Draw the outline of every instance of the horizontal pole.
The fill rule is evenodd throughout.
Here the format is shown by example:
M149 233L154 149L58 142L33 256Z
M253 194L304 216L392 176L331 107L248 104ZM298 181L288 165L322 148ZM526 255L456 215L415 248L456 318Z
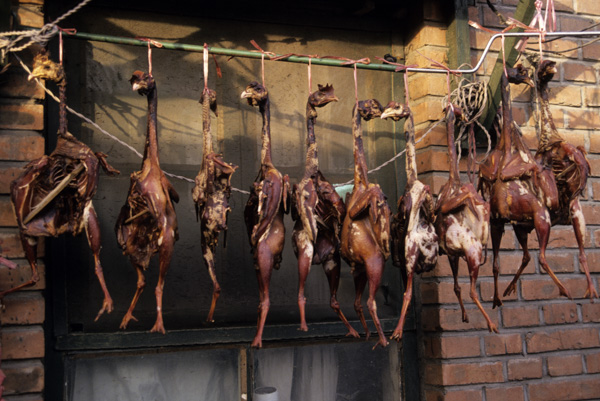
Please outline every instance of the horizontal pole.
M477 64L472 69L462 69L450 70L438 68L424 68L414 67L408 68L403 71L418 73L454 73L471 74L477 72L481 67L494 41L503 37L537 37L542 34L535 32L508 32L495 34L490 38ZM65 35L64 38L74 38L91 41L95 41L137 46L148 46L148 42L144 40L105 35L78 32L74 34ZM348 61L328 58L313 58L292 55L277 61L308 64L310 59L311 64L339 67L353 68L353 64L347 64ZM248 58L261 59L262 55L261 51L249 51L212 47L208 47L209 53L213 54ZM204 47L200 45L160 42L163 48L170 50L175 50L193 52L203 52ZM579 32L545 32L544 37L569 37L600 36L600 31L583 31ZM361 69L385 71L395 71L397 67L389 64L372 63L368 64L356 63L357 68ZM269 60L269 55L265 55L265 59ZM275 57L281 56L275 53Z

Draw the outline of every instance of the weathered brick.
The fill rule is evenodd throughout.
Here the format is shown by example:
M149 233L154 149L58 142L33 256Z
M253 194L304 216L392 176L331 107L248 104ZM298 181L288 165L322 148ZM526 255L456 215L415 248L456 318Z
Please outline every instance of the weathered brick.
M586 249L586 251L585 251L588 263L588 268L591 274L592 273L596 273L600 272L600 252L596 252L592 250ZM580 272L583 272L583 269L581 265L580 268Z
M529 401L572 401L588 399L595 399L600 393L600 380L594 377L588 378L584 377L575 379L545 381L529 384Z
M23 359L40 358L44 356L44 334L42 326L26 326L24 327L5 327L0 334L2 340L3 350L3 359Z
M584 26L588 26L593 24L593 19L584 18L580 15L574 16L566 15L562 15L559 17L560 29L562 31L577 31L581 30Z
M487 329L487 323L478 309L474 308L467 308L469 322L462 322L462 312L458 309L441 309L434 307L425 307L422 308L423 329L426 331L439 331L440 329L446 331L472 330L477 329ZM490 319L497 325L498 321L498 312L489 308L485 310L489 315Z
M596 352L598 353L594 353L586 355L585 356L585 360L588 374L599 373L600 373L600 352Z
M503 247L501 242L501 249L510 249L510 251L503 251L501 250L499 254L500 276L510 276L510 280L518 270L522 260L522 254L520 250L515 251L514 242L515 238L512 229L506 232L503 238L503 242L506 241ZM493 256L491 246L491 240L488 244L488 251L486 263L480 268L480 276L493 276ZM523 271L523 275L535 273L534 269L530 268L534 259L534 257L527 268ZM513 247L511 248L511 243L513 243Z
M600 15L600 9L597 2L593 0L576 0L575 3L575 11L578 13L596 15L596 16Z
M447 146L447 134L444 126L441 124L432 129L426 136L422 136L430 129L427 123L424 129L420 127L417 128L415 136L417 138L422 138L424 139L415 146L417 150L426 148L433 145L443 146ZM435 194L439 193L439 187L437 191L433 191L433 187L431 191ZM444 182L447 181L448 176L444 177ZM418 178L421 180L421 177Z
M43 324L45 317L45 302L41 292L35 291L28 291L26 292L18 292L10 294L4 298L3 303L4 309L0 313L0 323L3 325L22 325Z
M484 340L485 348L485 355L490 356L512 354L519 354L523 351L521 335L519 334L491 334L485 336Z
M5 227L16 227L17 225L16 219L11 201L8 197L4 197L0 196L0 226Z
M9 194L10 190L10 183L18 177L19 177L23 170L24 163L15 164L10 163L9 165L0 168L0 194Z
M582 314L582 318L583 322L588 323L592 322L596 323L600 322L600 303L590 303L586 302L581 305Z
M413 110L415 126L425 122L436 121L440 119L443 115L443 111L440 106L440 97L429 96L419 103L414 105L410 108ZM418 165L418 171L421 172L421 169ZM445 154L448 153L444 151L441 153ZM447 172L447 166L445 170Z
M596 61L600 58L600 44L596 43L594 43L584 47L583 46L582 53L584 59Z
M600 107L600 88L586 86L584 89L584 95L585 103L587 106L594 107Z
M526 345L528 353L535 353L560 350L581 349L598 347L600 344L598 337L598 330L595 328L576 328L574 329L565 329L550 331L531 332L526 335Z
M563 56L574 59L578 58L578 49L579 44L577 41L561 39L550 42L548 42L542 45L542 49L556 52L560 52ZM535 48L539 48L539 46L535 45Z
M45 141L44 137L38 133L33 131L10 131L0 131L0 160L19 161L30 161L44 155Z
M593 66L589 65L576 63L567 62L562 64L563 71L563 75L564 79L568 81L572 81L592 83L596 83L596 74Z
M546 324L554 324L573 323L578 321L577 308L575 304L571 303L558 303L560 304L550 303L552 304L547 304L542 307L544 316L544 320Z
M439 390L433 389L429 389L425 391L425 401L482 401L483 398L481 390L451 390L443 392Z
M45 94L44 90L34 81L29 81L27 73L22 68L20 65L12 65L4 74L2 85L0 85L0 97L7 98L24 98L29 99L33 98L38 99L43 99Z
M6 376L6 378L3 384L4 388L4 395L19 394L23 394L37 392L41 392L44 388L44 367L40 360L28 360L26 361L3 361L2 368Z
M428 364L425 368L425 382L434 385L452 386L456 385L485 383L496 383L504 381L502 366L502 362L478 363L456 363Z
M541 378L542 376L542 359L530 357L531 358L525 358L513 359L509 360L507 364L508 374L508 380L519 380Z
M492 302L494 293L494 285L493 281L488 280L482 281L481 279L480 283L481 301L486 302ZM513 279L498 279L498 287L499 295L502 301L512 301L517 300L518 296L518 290L514 292L507 296L503 296L504 291L511 281Z
M581 91L581 87L575 86L563 86L559 87L553 87L549 99L550 104L566 106L580 107L582 104Z
M548 375L553 377L560 376L564 376L575 375L583 373L582 356L580 355L567 355L565 356L549 356L547 359Z
M534 326L539 325L539 312L537 306L529 306L507 307L506 306L502 308L503 325L505 327L521 327Z
M578 246L575 236L574 237L572 227L566 226L554 226L551 231L547 249L568 248L577 248ZM528 246L530 250L539 249L537 238L535 231L532 231L528 238ZM586 248L591 247L591 236L589 230L587 231L585 245Z
M18 17L21 25L26 27L37 28L41 28L44 24L44 15L43 10L41 5L31 4L21 4L17 10Z
M540 276L540 278L532 279L521 279L520 281L522 296L524 300L541 300L554 299L559 297L559 291L558 289L552 280L548 275L544 275L544 277Z
M31 276L31 268L27 262L20 262L17 268L13 270L10 269L5 266L0 266L0 290L6 290L17 286L30 280ZM45 288L45 266L40 260L38 263L38 269L40 280L34 285L25 288L22 290L39 290Z
M421 29L414 35L410 41L410 44L417 48L417 49L427 45L440 46L447 46L446 40L447 30L435 26L427 25L423 25Z
M566 127L570 129L594 129L600 125L600 115L598 111L594 109L589 110L570 110L566 111L567 123ZM581 146L581 143L576 143L569 141L571 143L575 146Z
M524 401L524 394L523 387L519 386L513 387L509 387L503 386L494 388L486 387L486 401L504 401L508 400L513 401Z
M44 110L43 105L31 104L23 104L19 105L11 104L0 104L0 129L40 130L44 129L44 122L43 118L44 114Z
M423 304L455 303L459 303L454 291L454 286L453 282L429 282L421 284L421 296ZM469 290L469 283L459 283L461 286L461 296L465 302L470 302L470 297L468 296Z
M22 245L18 231L15 229L0 229L0 248L4 256L8 258L22 258L26 255L23 250ZM38 241L38 256L43 255L43 241Z
M436 358L449 359L456 358L475 357L480 355L479 337L471 336L443 336L441 337L427 337L424 342L425 348L425 355L429 358Z
M546 251L546 259L549 266L555 273L559 273L574 272L574 259L576 252L554 251Z

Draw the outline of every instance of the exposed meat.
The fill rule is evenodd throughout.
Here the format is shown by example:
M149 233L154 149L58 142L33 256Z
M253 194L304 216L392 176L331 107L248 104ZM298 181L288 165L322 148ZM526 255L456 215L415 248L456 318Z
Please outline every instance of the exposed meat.
M579 200L579 197L585 188L590 171L590 166L583 146L576 147L564 140L557 130L550 112L548 97L548 83L557 71L555 67L556 62L544 59L539 65L537 71L537 93L539 98L541 115L540 143L535 157L538 162L552 170L555 178L559 196L559 208L550 211L553 226L558 224L563 225L572 224L579 249L579 261L586 275L588 286L585 296L592 298L598 298L598 294L590 276L584 246L586 234L586 223Z
M173 203L179 201L179 196L160 168L158 148L157 125L157 90L153 76L136 70L130 80L133 90L147 97L148 105L147 130L142 170L131 173L130 186L125 204L121 209L115 228L118 243L137 271L137 288L130 306L121 323L120 328L125 329L129 321L134 318L133 311L145 285L144 271L148 266L151 258L155 253L159 253L159 276L155 291L157 307L157 319L151 331L165 334L162 312L162 302L164 279L170 264L175 242L178 238L177 221Z
M458 281L458 267L460 258L464 258L467 263L470 279L470 296L485 318L490 332L498 332L497 328L483 308L476 293L476 284L479 268L484 262L483 251L487 244L489 232L490 206L476 190L471 182L462 184L459 176L457 155L454 143L456 115L460 115L460 110L453 105L449 105L446 114L449 167L449 180L441 188L435 207L436 215L435 227L439 238L440 250L448 256L454 279L454 290L459 302L462 312L462 320L468 323L468 317L461 296L461 291Z
M257 331L251 346L262 348L262 335L270 304L269 290L271 274L273 269L279 269L285 240L285 227L283 221L283 217L288 211L290 192L289 177L280 173L273 164L271 157L270 107L267 89L257 82L251 82L241 94L241 99L246 98L250 106L258 106L263 119L262 134L261 165L253 186L249 189L251 193L245 208L244 216L254 260L254 265L258 281L260 302L258 309L258 316Z
M347 212L343 223L341 235L341 254L345 261L351 266L355 284L356 295L354 305L357 314L365 331L367 340L370 334L368 330L361 303L362 294L368 281L369 285L369 296L367 302L369 311L378 333L379 339L374 348L379 345L383 347L387 346L388 342L384 334L378 317L375 296L380 284L386 261L390 254L389 240L390 236L390 210L385 196L378 184L369 183L362 139L361 118L368 120L381 116L382 106L375 98L358 102L353 111L354 186L352 192L348 194L346 200Z
M99 255L101 247L100 227L92 201L97 189L100 166L110 176L120 173L106 162L106 155L98 152L94 153L91 149L68 132L66 112L66 78L62 67L51 60L46 52L42 52L34 57L33 69L29 79L38 78L55 81L59 89L59 127L57 145L53 152L29 163L20 176L11 183L11 197L20 231L21 242L32 271L32 279L13 288L0 293L0 299L9 293L36 283L39 279L37 261L37 236L56 236L66 233L78 234L85 229L88 241L94 257L95 272L102 288L104 295L103 305L98 314L96 320L105 312L112 312L113 302L106 287Z
M391 228L391 251L394 265L400 267L405 285L405 290L400 318L391 338L400 341L402 334L408 308L412 298L412 289L413 275L432 270L436 265L438 253L438 237L433 226L434 216L434 206L430 188L417 179L417 173L414 124L411 110L406 106L392 101L386 107L381 116L384 119L390 118L394 121L398 121L403 118L408 118L405 123L407 184L403 195L398 201L398 212L392 217Z
M216 92L205 87L201 100L203 121L203 158L201 168L195 180L195 184L192 193L196 208L197 217L201 224L201 245L203 258L213 284L213 295L207 321L212 322L217 300L221 291L216 275L214 256L214 252L218 242L219 232L227 230L227 215L231 209L228 204L231 191L231 177L237 166L223 161L222 156L214 152L212 144L212 136L210 130L210 108L217 116Z
M331 102L338 100L334 93L333 87L329 85L323 87L319 84L319 90L311 94L308 99L306 111L307 135L307 148L305 172L300 182L294 186L292 200L292 215L295 221L292 237L294 249L298 262L299 285L298 296L298 302L301 320L300 330L308 331L305 316L305 307L306 299L304 295L305 282L312 264L322 264L329 283L331 297L330 305L348 329L348 335L359 337L358 333L348 322L340 308L336 295L339 284L340 272L340 242L339 237L341 225L346 213L344 203L333 187L325 178L319 169L317 147L314 127L317 115L316 107L322 107Z
M550 210L555 210L559 204L557 187L552 172L535 161L528 148L523 144L520 133L512 117L509 82L517 84L525 83L532 84L527 70L520 65L515 68L507 68L508 76L503 75L501 84L502 106L502 126L500 139L490 157L480 166L479 177L479 188L490 201L490 210L491 236L494 256L493 269L495 286L493 306L500 306L502 302L498 294L497 282L499 270L498 254L505 223L510 222L513 226L517 238L523 250L522 262L517 273L505 291L504 296L515 291L518 278L530 259L527 244L528 234L535 228L540 248L539 257L540 265L551 277L559 289L561 295L569 297L569 293L547 264L545 253L548 242L551 224Z

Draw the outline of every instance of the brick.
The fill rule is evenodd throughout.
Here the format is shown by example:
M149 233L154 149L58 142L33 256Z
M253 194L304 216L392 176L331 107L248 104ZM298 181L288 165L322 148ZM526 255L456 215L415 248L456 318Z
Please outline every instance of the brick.
M431 364L426 365L425 370L425 382L432 385L439 385L448 386L468 384L487 383L498 383L504 381L502 363L498 362L485 363L478 362L474 363L457 363Z
M589 249L585 251L588 263L588 268L591 274L592 273L596 273L600 272L600 252L591 251ZM581 266L580 267L580 272L584 272Z
M528 279L521 279L520 282L522 296L524 300L545 300L559 298L559 291L557 287L550 277L546 275L544 278Z
M483 9L483 26L490 28L505 28L504 24L500 21L498 17L488 6ZM506 18L514 16L514 9L511 8L497 7L498 11L502 13Z
M28 326L24 327L4 327L0 335L3 347L3 359L9 360L12 359L23 359L40 358L44 356L44 334L42 326Z
M542 307L544 318L545 324L556 324L573 323L578 321L577 308L575 304L571 303L561 303L559 304L547 304Z
M475 49L482 50L486 47L489 41L490 37L489 33L478 30L472 30L470 36L470 43L471 49ZM497 52L501 49L501 40L496 40L491 44L490 50Z
M44 130L44 110L43 105L31 104L24 104L20 105L10 104L0 104L0 129L40 130Z
M427 148L433 145L442 146L447 146L447 136L445 128L442 123L432 130L424 138L423 136L429 129L429 124L425 124L424 128L418 127L416 131L415 137L424 139L416 145L416 149L418 150ZM439 193L439 187L438 190L432 192L436 194ZM446 175L444 178L444 183L448 178ZM422 179L419 175L419 179L422 180Z
M0 85L0 97L5 98L9 98L44 99L45 91L34 81L29 81L27 73L23 70L21 66L16 64L10 66L8 70L4 74L2 85Z
M562 15L559 17L560 29L562 31L577 31L581 30L585 26L589 26L593 24L593 19L584 18L579 15L577 16Z
M600 153L600 138L596 135L591 134L590 137L589 152L592 153ZM597 200L599 199L594 199Z
M562 273L571 272L575 271L574 264L574 259L576 252L566 252L546 251L546 260L550 268L556 273Z
M575 3L575 11L578 13L596 15L596 16L600 15L600 9L597 2L593 0L576 0Z
M494 285L493 281L481 281L480 283L481 301L486 302L492 302L494 293ZM505 297L502 295L504 291L511 281L513 279L499 279L498 283L498 287L499 295L502 301L514 301L518 299L518 291L511 294Z
M528 353L535 353L562 350L581 349L598 347L600 344L598 337L598 332L597 328L578 328L576 329L566 329L551 331L531 332L527 334L525 340Z
M578 58L578 49L579 44L577 41L571 40L560 39L550 42L548 42L542 45L543 49L548 51L559 52L566 57L575 59ZM534 45L536 49L540 49L539 48L538 44ZM534 41L529 43L535 43Z
M428 96L424 100L417 104L412 106L412 109L414 117L414 121L416 126L424 122L436 121L443 117L443 111L440 106L440 97ZM440 151L440 153L446 154L446 151ZM418 164L419 173L422 171ZM447 168L443 171L447 171Z
M581 355L568 355L566 356L549 356L547 359L548 375L554 377L558 376L562 376L577 375L583 373L582 359Z
M597 205L593 203L583 202L581 204L586 224L598 225L600 222L599 209Z
M518 359L512 359L507 362L508 380L519 380L541 378L542 376L542 358L520 358Z
M5 227L17 227L16 217L15 216L13 207L11 202L8 197L4 197L0 196L0 226Z
M445 336L441 337L427 337L424 342L425 346L425 356L429 358L434 358L449 359L456 358L475 357L481 354L479 342L479 337L469 336Z
M412 46L412 44L408 44L407 49L406 64L416 64L420 66L425 65L430 65L431 61L426 58L429 58L438 62L446 66L448 62L447 54L447 50L443 48L431 46L427 46L419 48ZM438 102L438 108L441 110ZM419 50L418 54L415 50ZM415 115L416 118L416 112Z
M590 164L591 170L591 176L595 177L599 177L600 175L600 159L595 158L592 156L588 155L588 160Z
M600 393L600 380L594 377L588 378L584 378L565 380L555 380L529 384L529 401L571 401L587 399L595 399Z
M6 166L0 167L0 194L9 194L10 190L10 183L18 177L23 172L24 162L19 164L10 164Z
M582 52L583 58L586 59L595 61L599 59L600 57L600 44L596 43L593 43L593 44L583 47Z
M521 335L519 334L490 334L485 336L484 340L485 348L485 355L489 356L513 354L521 354L523 350Z
M454 292L454 282L429 282L421 284L421 296L423 304L434 304L457 303L459 302ZM470 302L469 291L469 283L459 283L461 286L461 296L465 302Z
M508 400L513 401L524 401L524 394L523 387L519 386L513 387L508 387L504 386L495 388L486 387L486 401L504 401Z
M539 312L537 306L520 306L516 307L503 307L502 309L503 327L522 327L535 326L539 325Z
M554 2L554 6L556 11L562 11L573 12L574 8L573 7L573 0L555 0Z
M566 127L570 129L593 129L600 125L600 114L595 110L570 110L566 111L567 123ZM581 143L574 143L571 141L568 142L580 147Z
M446 39L447 31L446 29L440 29L439 27L428 25L424 25L412 38L409 43L417 49L428 45L439 46L443 47L447 45Z
M38 158L44 155L45 145L45 140L43 136L36 132L32 131L0 131L0 160L15 161L30 161Z
M462 322L462 313L460 309L440 309L436 307L428 307L424 306L422 309L423 323L423 329L426 331L461 331L479 329L487 329L487 323L478 309L474 308L467 308L469 322ZM495 312L488 308L486 311L493 323L498 324L498 312Z
M600 322L600 303L583 303L581 307L582 313L582 321L585 323L589 323L591 322L596 323Z
M29 4L21 4L17 10L17 12L20 24L25 27L37 28L41 28L44 24L44 17L43 8L41 5Z
M21 262L16 269L12 270L4 266L0 266L0 290L7 290L30 280L31 276L31 268L27 262ZM21 291L36 290L45 289L45 268L44 263L38 262L38 269L40 280L34 285L25 288Z
M581 87L575 86L564 86L562 87L552 87L549 99L550 104L565 106L581 107L582 104Z
M30 361L7 361L2 363L2 369L6 376L6 378L3 384L4 388L4 395L21 394L37 392L41 392L44 388L44 368L40 360L32 360Z
M562 64L563 72L563 76L565 80L570 81L582 82L591 83L596 83L596 75L594 67L590 65L572 63L568 62Z
M435 173L431 172L422 174L423 173L419 172L419 178L425 185L429 185L432 193L436 194L439 193L441 187L447 182L448 178L447 174L441 173ZM439 256L438 260L445 259Z
M503 238L504 246L501 245L501 249L512 249L509 251L500 251L499 256L500 271L499 272L500 276L510 276L511 279L518 270L522 260L522 254L520 250L515 250L514 239L514 234L512 229L506 232ZM493 256L491 243L491 239L488 244L488 251L486 263L480 268L480 276L491 276L493 273ZM530 269L528 264L528 266L522 274L529 274L534 273L534 269ZM510 248L511 243L513 243L513 249ZM531 265L534 258L532 258Z
M11 258L24 258L25 254L23 250L22 245L18 231L15 229L0 229L0 248L4 257ZM38 256L42 256L43 245L43 241L38 241Z
M419 76L415 76L412 80L409 80L410 94L411 99L419 99L425 96L431 95L442 96L447 95L446 77L442 74L435 74L439 76L435 76L431 77L423 75ZM444 130L443 143L446 144L446 139L445 130L442 125L437 126Z
M584 90L584 97L585 105L589 106L590 107L600 107L600 88L594 87L585 87Z
M551 228L547 249L568 248L578 248L578 244L574 235L572 227L566 226L556 226ZM528 247L530 250L539 249L539 247L535 230L533 230L528 237ZM586 234L585 246L586 248L591 247L591 236L589 230Z
M10 294L4 298L3 303L4 309L0 313L0 323L3 325L22 325L43 324L45 317L45 302L41 292L34 292L28 291L26 292L18 292Z
M597 353L589 354L585 356L585 361L587 369L587 373L590 374L596 373L600 373L600 352Z
M482 401L482 394L481 390L452 390L443 392L438 390L429 389L425 391L425 401Z

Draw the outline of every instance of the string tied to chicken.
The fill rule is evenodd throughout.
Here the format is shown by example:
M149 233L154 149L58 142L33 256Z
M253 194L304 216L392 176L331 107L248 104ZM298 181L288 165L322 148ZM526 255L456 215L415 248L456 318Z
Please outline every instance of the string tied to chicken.
M265 72L264 74L265 69L264 60L266 54L270 59L276 58L276 54L272 52L266 51L261 48L256 41L252 40L250 42L260 53L261 51L261 71L262 85L265 86Z
M77 32L75 28L63 28L57 27L59 31L59 64L63 66L63 32L69 34L74 34Z
M147 42L148 50L148 74L149 76L153 76L152 71L152 45L156 46L157 48L161 48L163 47L162 43L159 42L153 39L142 37L136 37L136 39L140 40L145 41Z

